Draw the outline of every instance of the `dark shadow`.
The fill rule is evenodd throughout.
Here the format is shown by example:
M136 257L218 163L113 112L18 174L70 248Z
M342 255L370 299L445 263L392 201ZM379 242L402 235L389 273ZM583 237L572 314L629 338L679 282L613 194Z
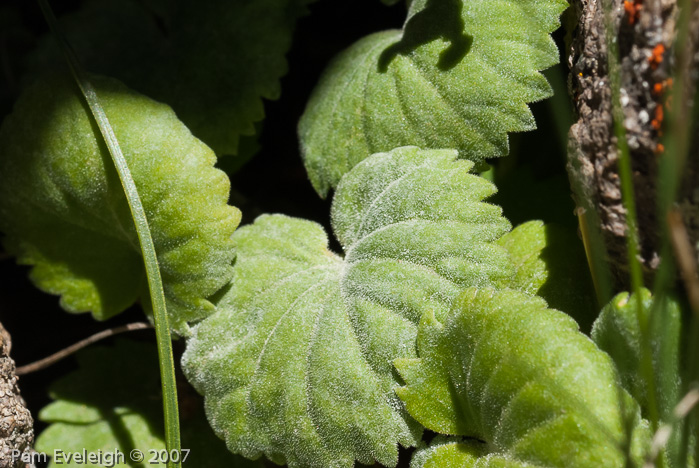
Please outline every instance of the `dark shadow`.
M381 73L386 71L391 61L398 55L408 55L415 51L418 47L438 39L443 39L450 42L449 46L441 52L437 66L444 71L451 69L459 63L468 52L473 40L472 36L464 33L464 23L461 15L463 3L459 0L428 0L425 8L410 18L404 26L403 33L401 40L385 49L379 58L378 69Z
M458 426L458 434L468 434L475 431L462 422L463 421L472 421L474 412L472 410L470 402L462 397L460 392L457 388L457 386L454 382L452 376L448 380L449 391L451 398L452 404L455 409L456 414L461 416L457 422Z
M129 430L125 425L120 415L115 414L113 409L100 408L100 414L102 418L109 425L118 444L118 448L124 457L124 462L128 465L134 468L146 468L143 462L138 463L130 459L129 455L137 446ZM149 455L148 453L144 453L145 458L147 461Z
M545 229L546 247L541 251L540 258L545 263L548 274L548 278L538 291L538 295L544 298L550 307L566 313L575 319L583 333L589 334L599 311L593 284L589 271L585 252L582 241L577 235L576 231L553 224L546 224Z

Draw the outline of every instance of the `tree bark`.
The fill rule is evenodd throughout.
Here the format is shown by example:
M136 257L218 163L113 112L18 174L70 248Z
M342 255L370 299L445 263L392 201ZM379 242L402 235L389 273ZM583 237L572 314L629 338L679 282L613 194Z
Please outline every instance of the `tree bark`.
M0 468L23 468L27 466L17 457L13 457L13 453L31 454L34 438L32 417L21 396L17 382L18 378L15 374L15 363L10 357L11 340L8 332L0 325Z
M673 104L668 100L676 73L675 47L677 23L680 14L676 0L573 0L572 6L577 14L578 21L569 50L568 63L571 70L569 85L578 119L569 132L569 172L576 202L585 214L587 222L600 232L607 251L606 263L610 266L616 290L628 288L629 277L626 243L626 211L622 203L618 164L619 152L613 125L610 81L606 39L604 2L611 2L614 33L619 48L620 98L631 161L638 220L640 258L648 284L660 262L660 223L666 222L657 215L658 173L660 163L665 154L662 136L666 128L664 124ZM693 245L699 242L699 154L696 138L691 143L677 204L681 211ZM686 74L686 95L693 96L699 69L699 54L690 52L687 68L678 72ZM699 41L699 9L694 9L687 46L694 52Z

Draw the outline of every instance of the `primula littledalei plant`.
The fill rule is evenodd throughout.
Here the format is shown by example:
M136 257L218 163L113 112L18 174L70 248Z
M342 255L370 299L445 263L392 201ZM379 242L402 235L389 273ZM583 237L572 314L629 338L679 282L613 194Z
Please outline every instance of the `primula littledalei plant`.
M16 96L8 92L0 130L0 227L4 251L25 267L36 288L60 297L60 307L73 315L89 312L98 322L142 314L157 327L157 340L124 338L78 352L75 369L45 388L53 401L35 414L44 424L34 447L39 453L141 450L146 460L122 459L116 466L264 467L275 464L298 468L351 468L362 465L421 468L482 468L695 467L697 370L693 349L699 337L694 305L696 250L691 244L689 259L673 251L672 235L665 235L663 283L651 274L611 286L591 267L605 260L604 246L583 219L579 227L564 168L564 143L571 106L559 63L561 14L573 34L575 10L565 0L459 0L365 1L366 9L404 18L402 28L370 33L348 47L301 40L330 34L323 17L345 7L310 0L196 1L85 0L61 9L56 22L42 0L51 31L35 27L36 39L9 68L17 75ZM304 96L305 110L285 119L286 72L324 48L335 55ZM275 148L274 127L297 126L297 143L283 157L308 177L274 176L268 148ZM312 220L297 217L296 189L322 198ZM622 200L628 210L630 251L635 238L633 191ZM34 9L11 4L17 29ZM610 7L634 12L643 3L609 1ZM171 332L178 364L172 369ZM269 203L286 212L267 214ZM55 457L47 466L65 466Z

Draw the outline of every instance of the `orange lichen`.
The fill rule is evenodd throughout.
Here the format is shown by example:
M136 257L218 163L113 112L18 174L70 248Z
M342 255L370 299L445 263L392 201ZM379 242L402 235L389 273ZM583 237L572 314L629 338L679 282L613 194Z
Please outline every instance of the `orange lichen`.
M668 89L672 89L673 83L673 79L671 78L667 78L661 82L655 83L653 86L653 93L656 95L660 95L666 91ZM672 96L668 97L668 101L672 98L670 97Z
M656 145L655 152L657 154L663 153L665 149L663 144L659 143Z
M624 2L624 9L627 16L627 20L629 25L633 25L638 19L640 12L642 8L642 4L641 0L636 0L632 1L626 0Z
M659 44L654 47L650 57L649 56L648 61L653 69L657 68L659 64L663 62L663 55L665 51L665 48L663 44Z
M663 120L664 118L664 111L662 106L658 105L655 109L655 117L651 122L651 126L657 131L661 130Z

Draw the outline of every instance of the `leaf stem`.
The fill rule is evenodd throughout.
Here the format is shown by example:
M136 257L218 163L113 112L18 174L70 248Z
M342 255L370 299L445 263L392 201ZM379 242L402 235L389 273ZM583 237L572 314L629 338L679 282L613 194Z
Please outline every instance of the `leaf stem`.
M177 395L170 329L166 308L166 304L158 262L146 215L134 181L113 130L100 103L95 90L87 78L68 42L59 28L55 17L46 0L38 0L43 13L65 57L73 76L89 107L112 158L126 196L138 237L144 261L152 303L160 366L165 424L165 439L168 452L180 450L180 434ZM179 468L181 463L168 461L167 468Z

